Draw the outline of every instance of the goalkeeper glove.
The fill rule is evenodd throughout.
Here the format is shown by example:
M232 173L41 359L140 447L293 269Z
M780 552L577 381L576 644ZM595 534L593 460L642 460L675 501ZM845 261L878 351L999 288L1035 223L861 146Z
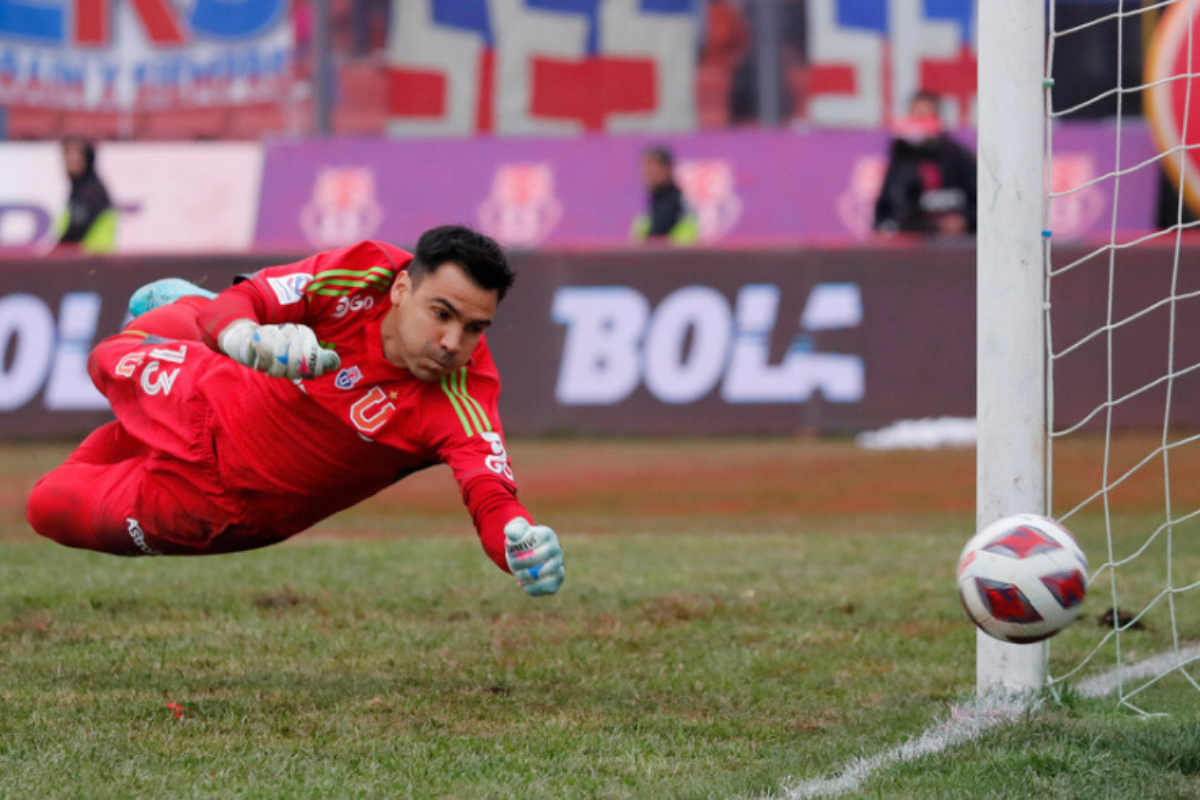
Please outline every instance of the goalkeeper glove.
M563 555L557 536L551 528L539 525L532 525L524 518L516 517L505 526L506 544L506 557L508 566L527 594L532 596L555 594L565 578Z
M314 332L307 326L289 323L278 325L260 325L250 320L238 320L229 325L219 336L220 350L237 362L273 377L282 377L292 380L299 378L315 378L340 366L340 358L336 352L320 347Z

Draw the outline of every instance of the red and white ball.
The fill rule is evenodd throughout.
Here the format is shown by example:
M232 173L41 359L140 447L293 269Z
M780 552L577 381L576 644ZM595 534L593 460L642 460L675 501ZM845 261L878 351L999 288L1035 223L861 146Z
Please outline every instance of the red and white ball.
M1002 641L1017 643L1032 643L1048 638L1067 627L1079 614L1086 594L1088 567L1086 557L1070 532L1054 520L1036 514L1017 514L996 521L977 533L965 546L958 564L958 588L960 597L969 617L984 632Z

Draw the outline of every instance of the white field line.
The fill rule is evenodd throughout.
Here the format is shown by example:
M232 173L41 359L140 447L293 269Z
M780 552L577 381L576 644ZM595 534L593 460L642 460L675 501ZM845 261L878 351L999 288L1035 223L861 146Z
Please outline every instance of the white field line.
M949 718L915 738L887 752L854 760L834 777L809 780L790 785L786 780L783 786L785 800L800 800L804 798L837 796L855 790L876 772L885 767L936 754L974 740L988 730L1004 722L1017 719L1031 707L1026 697L982 697L969 704L952 706ZM1172 651L1091 678L1079 684L1078 691L1082 696L1099 697L1114 691L1120 681L1129 682L1149 677L1200 656L1200 645L1176 652Z
M1119 670L1115 669L1107 673L1090 678L1077 686L1079 694L1086 697L1101 697L1117 689L1119 682L1131 682L1163 674L1172 669L1200 657L1200 644L1177 651L1172 650L1147 659Z
M978 738L983 732L1005 721L1016 719L1026 711L1029 705L1025 698L982 699L967 705L952 706L950 717L933 728L892 750L866 758L856 759L835 777L805 781L791 786L784 784L785 796L787 800L838 795L855 790L874 773L884 767L935 754Z

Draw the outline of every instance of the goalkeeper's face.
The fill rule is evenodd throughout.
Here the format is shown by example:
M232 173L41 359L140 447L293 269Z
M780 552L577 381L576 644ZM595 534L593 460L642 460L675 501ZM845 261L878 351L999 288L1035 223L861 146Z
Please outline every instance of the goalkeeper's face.
M393 284L390 295L393 306L387 313L382 324L383 352L388 361L407 370L422 381L434 381L466 365L492 319L498 303L498 292L477 286L462 268L452 263L446 263L420 278L415 284L407 271L401 272Z

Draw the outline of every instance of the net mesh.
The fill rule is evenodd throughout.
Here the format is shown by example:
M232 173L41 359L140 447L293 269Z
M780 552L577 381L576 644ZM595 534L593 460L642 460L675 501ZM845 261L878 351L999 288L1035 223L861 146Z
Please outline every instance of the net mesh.
M1058 692L1073 686L1086 695L1104 672L1119 703L1142 714L1168 711L1200 687L1196 677L1200 663L1200 247L1192 205L1200 209L1200 182L1187 159L1200 159L1200 134L1188 135L1189 125L1200 123L1200 102L1193 103L1193 32L1200 19L1200 0L1158 3L1050 2L1047 28L1045 253L1047 344L1047 461L1048 513L1076 533L1091 563L1090 591L1083 618L1052 642L1047 663L1048 684Z

